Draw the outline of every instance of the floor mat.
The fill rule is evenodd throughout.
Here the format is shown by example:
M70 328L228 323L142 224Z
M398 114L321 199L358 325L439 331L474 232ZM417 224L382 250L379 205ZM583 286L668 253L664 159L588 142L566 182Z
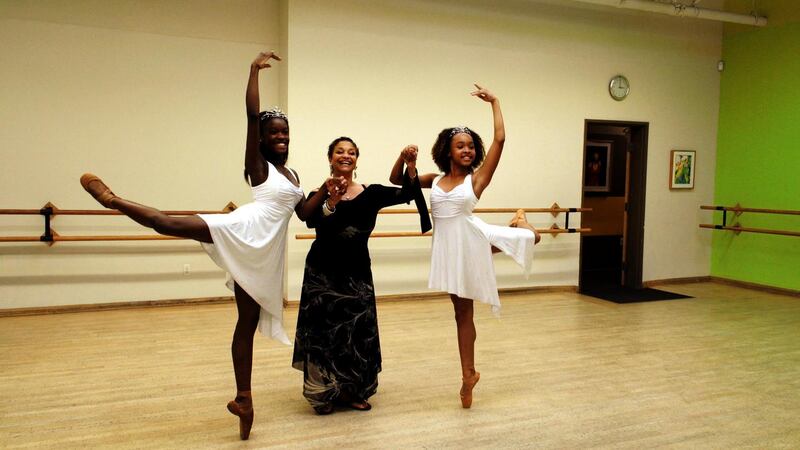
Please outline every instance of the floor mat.
M683 295L650 288L635 289L623 287L603 287L583 290L579 293L586 295L621 304L641 302L666 300L692 298L691 296Z

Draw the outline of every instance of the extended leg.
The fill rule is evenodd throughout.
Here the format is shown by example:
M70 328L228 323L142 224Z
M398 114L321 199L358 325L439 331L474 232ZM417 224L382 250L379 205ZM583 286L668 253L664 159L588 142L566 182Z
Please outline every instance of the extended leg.
M102 180L92 174L84 174L81 178L81 183L88 192L105 207L118 210L143 226L154 229L158 233L171 236L193 239L201 242L212 243L212 239L207 224L199 216L169 216L154 208L139 204L122 198L115 195Z

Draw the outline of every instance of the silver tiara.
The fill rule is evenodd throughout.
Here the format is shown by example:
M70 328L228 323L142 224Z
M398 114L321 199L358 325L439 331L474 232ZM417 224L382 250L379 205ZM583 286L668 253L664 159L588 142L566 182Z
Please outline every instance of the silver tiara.
M267 110L262 113L261 120L269 120L275 118L286 120L288 122L286 114L282 110L276 106L274 106L268 110Z
M451 138L457 134L460 133L464 133L471 134L471 130L468 127L464 126L459 126L453 128L450 133L449 136Z

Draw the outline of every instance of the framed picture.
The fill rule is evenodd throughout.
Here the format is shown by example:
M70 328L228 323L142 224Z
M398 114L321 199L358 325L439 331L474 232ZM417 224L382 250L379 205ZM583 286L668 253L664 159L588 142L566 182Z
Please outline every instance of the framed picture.
M696 169L696 152L688 150L672 150L670 154L670 178L669 189L693 189Z
M584 186L583 190L587 192L610 192L611 142L596 142L590 141L586 143L584 159L585 163L584 178Z

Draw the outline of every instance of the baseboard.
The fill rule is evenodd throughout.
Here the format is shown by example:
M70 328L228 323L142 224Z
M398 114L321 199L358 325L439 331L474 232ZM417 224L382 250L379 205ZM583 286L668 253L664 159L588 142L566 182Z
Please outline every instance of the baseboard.
M0 317L8 317L42 315L87 312L118 310L143 308L162 307L232 303L235 299L232 296L228 297L211 297L184 299L177 299L104 303L87 304L65 305L42 307L0 309Z
M755 283L743 281L720 277L710 276L711 281L722 284L743 288L765 292L796 297L800 297L800 291L786 288L781 288Z
M642 283L644 287L652 287L661 285L680 284L699 283L712 281L712 277L708 276L698 276L694 277L689 277L673 278L654 280L649 280Z
M189 306L230 303L234 303L234 297L214 297L144 301L65 305L42 307L0 309L0 317L11 317L88 312L161 307ZM424 292L418 293L383 295L376 298L377 303L384 303L441 299L447 298L447 294L442 292ZM498 290L501 295L515 295L546 292L577 292L577 286L535 286L533 287L511 288L502 288ZM291 301L284 299L283 304L284 308L298 308L299 300Z

